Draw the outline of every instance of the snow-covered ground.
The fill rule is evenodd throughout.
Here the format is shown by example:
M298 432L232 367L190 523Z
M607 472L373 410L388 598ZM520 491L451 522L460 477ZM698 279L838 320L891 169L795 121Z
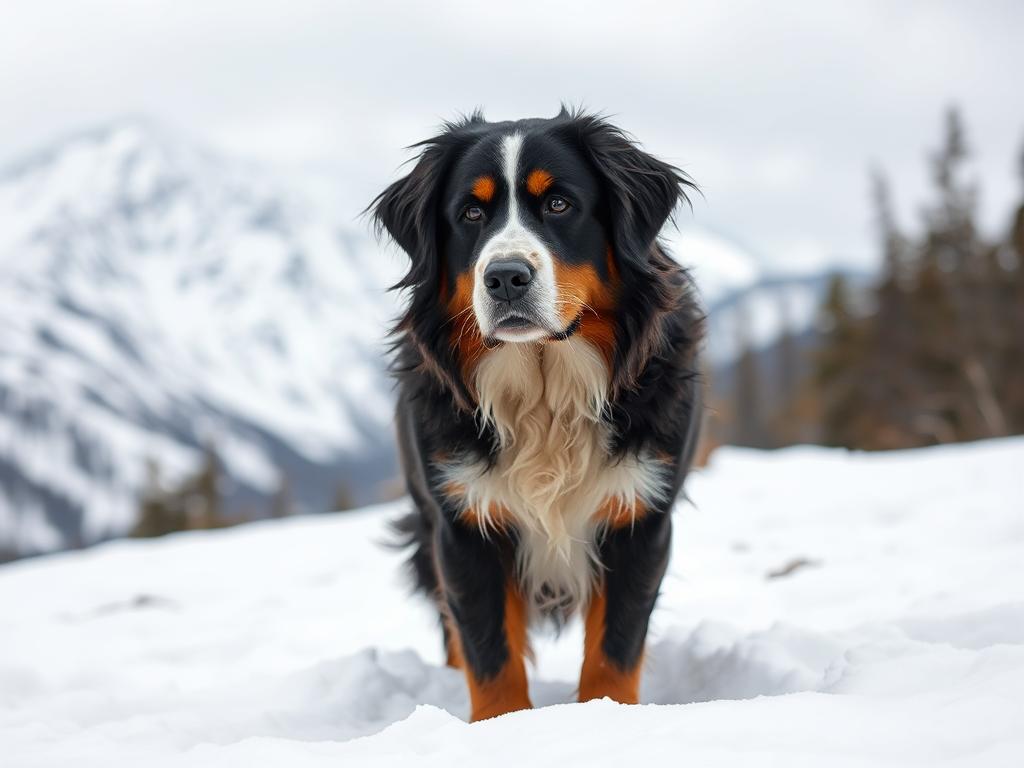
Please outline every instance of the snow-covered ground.
M679 505L672 565L653 624L642 697L655 706L624 707L607 701L570 705L580 658L578 626L557 638L537 637L538 665L533 673L533 700L543 708L469 726L461 675L442 666L437 632L428 608L410 597L399 574L400 555L379 546L399 505L334 516L296 519L148 541L125 541L0 567L0 765L7 766L269 766L460 765L482 759L492 766L615 764L843 766L1024 765L1024 439L1008 440L879 456L802 448L769 453L723 448L688 486L695 505Z

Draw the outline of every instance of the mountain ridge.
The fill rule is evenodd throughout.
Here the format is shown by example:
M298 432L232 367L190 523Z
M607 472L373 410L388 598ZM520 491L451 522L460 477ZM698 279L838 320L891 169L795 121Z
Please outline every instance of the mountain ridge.
M170 480L197 464L206 443L215 445L226 469L228 500L234 509L268 502L285 473L302 511L328 510L339 485L346 484L358 502L374 498L373 487L393 474L389 394L378 385L385 372L380 339L392 308L373 297L389 277L370 242L353 239L338 226L306 215L301 194L253 165L229 160L131 121L88 130L0 171L0 298L8 316L0 337L0 547L19 554L96 541L129 528L147 459L158 459Z

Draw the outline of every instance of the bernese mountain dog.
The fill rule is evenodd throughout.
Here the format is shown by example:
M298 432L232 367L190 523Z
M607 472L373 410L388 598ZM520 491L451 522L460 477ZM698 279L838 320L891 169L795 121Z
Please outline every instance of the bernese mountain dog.
M400 456L415 512L397 524L414 551L410 560L419 587L437 602L448 660L466 673L474 721L530 707L525 661L530 623L546 617L562 622L578 610L586 629L579 700L608 697L620 702L637 703L646 632L669 556L672 506L691 464L703 414L696 360L704 324L691 279L658 242L659 231L693 184L683 172L641 150L629 136L599 116L563 109L556 118L490 123L479 113L444 126L440 134L413 146L420 152L410 173L389 186L370 206L379 234L385 230L410 257L412 266L397 286L408 291L409 306L394 328Z

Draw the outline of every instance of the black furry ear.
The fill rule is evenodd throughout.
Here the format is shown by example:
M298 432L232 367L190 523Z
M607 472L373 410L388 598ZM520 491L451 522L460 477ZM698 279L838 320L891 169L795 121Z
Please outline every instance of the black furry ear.
M411 258L410 270L393 288L416 287L431 283L438 277L439 263L437 249L438 201L447 171L456 152L470 140L474 129L486 122L480 109L453 122L444 123L441 134L411 146L421 150L414 167L408 175L392 184L373 200L366 210L371 212L378 235L385 231Z
M690 202L686 192L697 188L685 173L641 150L627 134L598 116L564 108L556 120L563 121L564 136L582 151L602 178L606 192L608 237L619 266L625 294L617 312L616 359L611 386L613 398L625 390L634 390L649 362L665 344L664 325L668 318L689 306L689 281L684 270L656 245L658 235L680 201Z
M392 328L393 350L397 352L392 369L399 374L412 371L424 371L449 393L460 408L470 410L468 389L455 372L442 314L431 310L439 300L439 282L442 270L440 248L441 237L440 198L449 170L457 157L472 141L486 123L478 111L453 123L445 123L441 134L412 146L421 149L415 165L409 174L388 186L366 209L372 216L378 236L385 232L411 257L407 274L392 289L411 288L407 309Z
M437 241L437 201L443 176L445 153L441 146L432 143L424 149L410 173L387 187L369 206L378 234L384 231L407 253L411 261L409 271L393 288L412 287L429 283L436 279L438 270Z
M576 141L604 179L609 196L609 220L614 249L619 258L627 263L644 264L658 235L680 201L690 202L685 190L697 188L685 173L645 152L623 131L598 116L566 111L565 107L559 117L566 119Z

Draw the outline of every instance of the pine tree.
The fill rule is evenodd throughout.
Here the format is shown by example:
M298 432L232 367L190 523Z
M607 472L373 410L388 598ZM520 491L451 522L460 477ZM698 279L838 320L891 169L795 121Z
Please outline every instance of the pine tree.
M213 445L205 447L202 462L194 473L186 477L174 487L166 487L161 480L159 464L154 460L147 462L147 478L140 497L139 519L131 535L138 537L151 537L179 531L225 527L233 523L224 515L221 494L221 464Z
M793 332L790 297L784 292L780 292L778 299L778 310L782 328L779 338L770 350L775 374L775 384L773 393L771 413L768 422L769 437L772 445L781 447L799 442L810 442L820 437L814 429L817 419L814 409L808 398L808 389L805 385L804 355Z
M864 414L861 383L864 355L864 334L862 321L853 313L845 279L840 273L831 277L820 320L823 340L815 358L814 383L820 395L823 444L841 447L862 447L867 439L862 421Z
M946 116L943 145L929 157L936 197L923 213L925 232L918 242L903 236L894 217L886 181L876 173L872 185L883 264L882 273L870 296L874 312L863 317L851 315L840 286L833 283L824 310L827 325L815 378L827 443L874 449L907 447L991 437L1024 429L1024 204L1017 213L1005 245L986 243L975 225L977 186L967 179L968 146L959 113L952 109Z
M963 127L957 110L947 112L944 143L931 158L937 201L924 212L927 231L921 250L918 279L916 331L926 335L921 363L929 375L930 422L934 434L963 440L994 436L1005 433L1005 422L994 385L1000 379L999 328L1002 321L992 303L992 261L986 257L987 248L979 236L974 222L977 197L976 186L964 178L969 154ZM939 431L938 419L947 422Z
M220 475L220 462L212 445L207 445L204 449L202 462L196 474L186 485L186 503L189 520L189 527L193 529L210 529L222 526L221 519L219 479Z
M958 344L957 314L946 277L934 260L927 260L921 265L912 297L912 326L917 336L912 357L909 361L922 383L920 391L914 391L912 423L917 439L913 445L954 442L963 439L965 434L959 418L963 396L961 365Z
M876 227L883 258L881 278L874 289L874 313L864 320L862 394L864 411L862 415L865 431L863 447L876 449L909 447L915 444L912 416L914 406L921 393L922 383L912 363L912 354L915 343L910 294L913 266L910 244L897 225L887 181L877 170L872 177L872 194L876 215Z
M154 537L184 529L185 523L183 516L173 503L172 497L162 488L160 465L154 458L146 461L146 477L140 499L139 517L129 536L136 537Z
M1024 433L1024 146L1022 146L1019 165L1022 199L1013 217L1010 229L1004 246L997 255L1001 269L999 282L998 311L1003 321L1003 332L999 353L1002 364L1000 399L1004 404L1009 431L1016 434Z

